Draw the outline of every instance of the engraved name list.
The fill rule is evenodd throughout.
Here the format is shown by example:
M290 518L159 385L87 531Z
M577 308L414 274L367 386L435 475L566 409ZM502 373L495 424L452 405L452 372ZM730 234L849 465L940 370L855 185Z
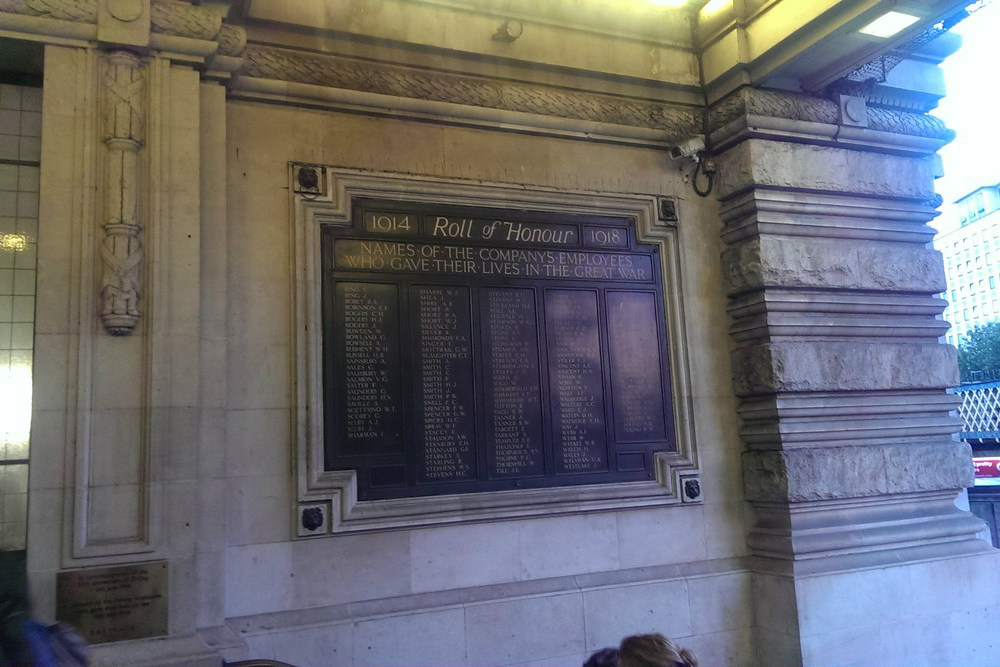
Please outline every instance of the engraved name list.
M655 452L674 450L658 257L655 248L636 243L629 219L362 200L355 203L352 226L325 226L322 231L325 467L329 470L356 470L360 500L652 479Z

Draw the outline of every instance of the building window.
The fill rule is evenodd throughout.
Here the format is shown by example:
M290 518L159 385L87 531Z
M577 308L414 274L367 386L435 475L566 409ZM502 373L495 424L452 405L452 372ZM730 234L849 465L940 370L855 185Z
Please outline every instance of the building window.
M39 162L42 88L0 84L0 396L6 397L0 404L0 480L0 539L0 550L23 550L26 543L28 470L33 361L34 315L39 191Z

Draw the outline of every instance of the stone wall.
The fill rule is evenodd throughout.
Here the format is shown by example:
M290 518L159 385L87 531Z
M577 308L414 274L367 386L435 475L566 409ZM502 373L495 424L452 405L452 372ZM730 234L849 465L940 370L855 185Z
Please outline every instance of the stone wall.
M714 49L695 52L686 23L673 22L661 48L678 57L662 69L640 35L618 35L593 25L609 55L592 49L576 71L568 50L536 37L556 33L589 40L587 26L540 24L533 41L494 43L491 13L453 13L471 31L448 33L467 52L430 51L419 25L404 25L391 46L381 24L337 14L326 25L320 2L257 3L256 42L206 5L169 1L14 0L0 9L0 28L45 45L28 565L36 613L53 619L60 574L127 563L167 563L168 636L96 646L97 664L216 665L224 658L271 657L299 664L578 665L589 652L637 631L662 631L696 650L705 665L986 665L997 650L987 621L997 614L997 553L975 537L982 523L954 506L955 496L971 480L967 450L954 439L954 351L940 344L943 276L927 222L935 216L934 154L952 134L919 106L893 106L888 98L793 94L745 84L785 63L805 81L828 75L835 62L806 73L825 52L801 50L820 31L831 36L854 20L835 7L800 27L788 2L742 17L730 6L719 26L715 83L698 88L695 63ZM592 490L556 490L547 507L528 491L513 491L485 512L473 496L396 501L393 515L380 502L355 502L348 472L337 487L316 488L315 404L303 399L305 376L316 379L319 355L302 343L319 328L305 304L316 284L302 236L337 215L349 181L361 192L421 192L424 201L476 202L475 194L529 208L547 202L598 214L619 205L659 229L638 229L662 247L670 351L685 449L650 482L634 483L612 499ZM690 160L670 161L665 148L703 130L716 168L712 198L694 196ZM309 165L339 184L315 193L295 192L293 164ZM762 30L769 16L781 18L755 68L737 41ZM312 502L328 522L314 534L301 526L300 511ZM700 498L680 496L678 470L700 480ZM395 2L440 16L452 10Z
M488 664L576 664L588 653L635 631L659 629L696 648L708 661L734 665L752 664L749 576L741 557L745 552L745 520L739 469L731 464L739 449L732 409L720 275L720 246L713 202L693 197L679 175L662 178L670 163L661 151L583 142L234 102L228 105L228 342L227 495L225 616L249 646L248 653L315 665L331 650L356 664L421 663ZM291 507L297 491L287 469L293 454L291 413L292 313L288 301L291 269L287 179L288 161L562 191L642 193L677 197L686 318L692 341L690 359L704 504L515 520L289 541Z

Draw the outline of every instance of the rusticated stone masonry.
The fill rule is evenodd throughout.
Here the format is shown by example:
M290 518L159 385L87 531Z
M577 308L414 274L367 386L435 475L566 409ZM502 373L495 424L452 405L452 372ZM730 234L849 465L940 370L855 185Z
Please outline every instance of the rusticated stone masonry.
M938 342L948 325L937 318L946 304L937 296L945 287L941 256L928 245L934 233L926 224L936 216L930 137L945 141L950 133L934 119L906 118L907 136L885 140L889 125L854 133L849 143L837 144L837 131L815 131L817 124L837 124L835 102L778 92L742 89L710 112L714 131L727 137L719 159L718 194L727 247L722 257L732 319L734 388L738 397L744 444L744 484L747 499L756 505L759 522L747 539L752 552L796 570L802 561L828 563L850 552L876 561L880 552L900 559L900 548L922 549L916 545L967 544L978 528L977 520L957 510L941 512L972 478L968 447L953 438L960 425L951 413L956 403L946 389L958 382L954 349ZM855 545L861 523L880 537ZM754 116L736 136L741 116ZM804 539L820 530L824 539Z

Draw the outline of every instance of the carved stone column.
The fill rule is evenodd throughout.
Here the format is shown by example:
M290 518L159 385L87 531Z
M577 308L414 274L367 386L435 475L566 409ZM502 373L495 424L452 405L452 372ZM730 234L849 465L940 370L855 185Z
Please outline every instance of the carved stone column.
M710 113L711 138L718 154L718 193L726 248L723 259L732 325L734 381L742 422L744 486L758 518L747 539L754 563L760 664L833 664L846 661L822 652L842 635L860 646L876 647L889 622L908 623L915 640L947 610L976 593L948 568L980 568L987 545L976 537L982 523L953 504L959 491L972 483L970 450L952 436L961 426L952 413L957 401L945 389L958 383L954 348L938 343L948 324L937 318L946 303L935 295L946 289L941 257L929 245L934 231L927 226L939 202L933 191L934 153L951 135L935 118L886 108L868 108L862 99L834 101L746 88L717 104ZM924 582L909 565L958 558ZM873 652L870 664L904 664L904 659ZM917 602L908 605L892 585L911 594L918 589ZM885 567L870 581L860 573Z
M136 56L126 51L115 51L103 63L102 89L104 145L106 149L105 210L104 236L101 251L103 270L101 281L100 316L105 329L112 335L126 335L132 332L139 319L142 249L140 219L140 152L144 144L145 130L146 83L144 67Z

